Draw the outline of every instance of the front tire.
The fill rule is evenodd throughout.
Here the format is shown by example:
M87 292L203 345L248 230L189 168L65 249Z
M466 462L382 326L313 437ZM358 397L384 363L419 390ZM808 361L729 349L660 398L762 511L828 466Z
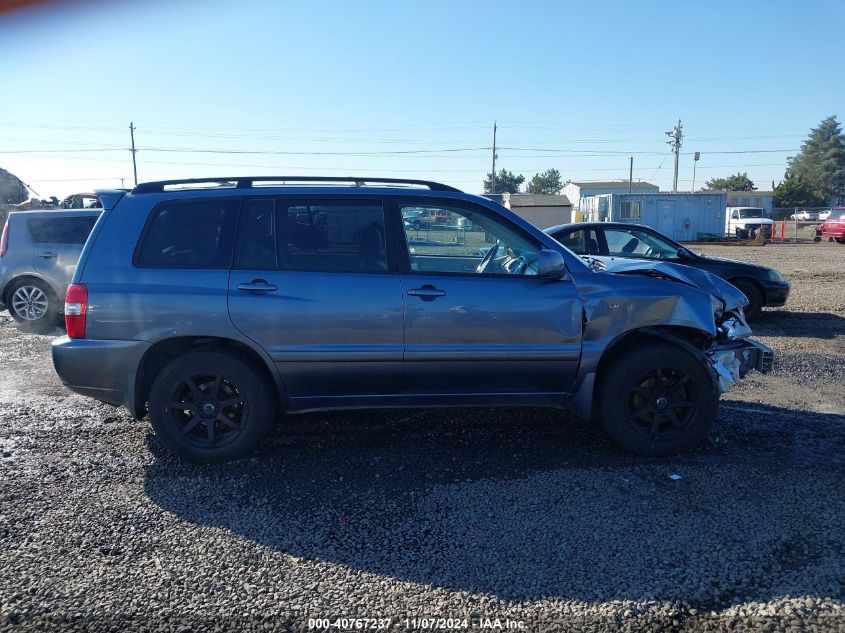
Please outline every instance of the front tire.
M676 454L696 447L706 438L718 412L719 394L709 371L700 360L684 349L667 344L649 341L631 349L610 366L602 378L599 394L600 400L599 412L603 428L621 447L636 454L650 456L664 456Z
M195 351L187 354L171 362L157 376L152 386L149 398L149 418L158 438L168 450L178 456L195 463L210 463L234 460L253 452L269 434L275 414L274 400L271 394L271 386L261 373L237 356L223 351Z
M57 300L51 288L42 281L30 279L23 279L14 283L8 293L8 310L13 319L21 324L22 328L39 333L44 333L49 331L57 325L59 312Z
M747 321L753 321L761 316L763 304L763 295L761 291L757 286L750 282L742 280L738 280L731 283L745 295L749 302L744 311L745 316Z
M837 237L835 239L837 243L845 245L845 237Z

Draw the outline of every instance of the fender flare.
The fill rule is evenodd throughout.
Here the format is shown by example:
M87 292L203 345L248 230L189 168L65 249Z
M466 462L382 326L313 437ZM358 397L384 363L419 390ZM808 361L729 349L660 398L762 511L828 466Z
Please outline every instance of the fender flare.
M602 354L602 359L611 350L623 340L629 337L638 335L655 338L669 342L685 350L695 357L707 368L714 388L718 390L718 379L705 352L695 346L678 333L665 329L650 327L644 327L624 332L615 338L605 349ZM592 418L596 384L598 376L598 371L591 371L582 376L570 402L570 408L577 415L583 419ZM601 363L601 358L597 365Z

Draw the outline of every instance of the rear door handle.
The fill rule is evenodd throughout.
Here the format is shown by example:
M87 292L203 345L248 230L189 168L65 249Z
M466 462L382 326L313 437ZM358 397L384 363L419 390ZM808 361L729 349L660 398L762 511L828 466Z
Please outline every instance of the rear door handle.
M416 296L421 298L422 300L429 301L433 300L438 297L444 296L448 293L439 289L432 285L427 284L415 289L408 290L407 294L411 296Z
M58 255L56 253L47 251L39 255L40 259L41 258L47 259L54 258Z
M240 283L236 286L239 290L256 294L263 294L277 290L278 286L270 283L262 279L256 279L249 282Z

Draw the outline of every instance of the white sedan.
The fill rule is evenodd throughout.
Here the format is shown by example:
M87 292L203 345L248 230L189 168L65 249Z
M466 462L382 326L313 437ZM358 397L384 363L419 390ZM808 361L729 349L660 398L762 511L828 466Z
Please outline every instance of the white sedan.
M791 215L790 217L794 220L804 221L817 220L819 219L819 215L817 211L803 210L798 212Z

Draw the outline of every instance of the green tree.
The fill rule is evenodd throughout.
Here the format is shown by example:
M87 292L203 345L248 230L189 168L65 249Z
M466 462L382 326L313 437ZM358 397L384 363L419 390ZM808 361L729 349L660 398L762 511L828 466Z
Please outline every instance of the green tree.
M527 192L534 194L550 194L554 195L559 194L563 187L561 176L558 170L554 168L535 174L529 182L527 186Z
M705 183L703 190L708 191L720 191L724 190L731 191L752 191L757 189L753 181L748 177L747 172L738 173L725 178L712 178Z
M825 200L812 183L788 169L783 181L773 187L774 195L773 205L778 208L813 207L825 206Z
M524 183L525 178L522 174L518 175L504 169L502 169L496 174L495 193L518 193L522 184ZM493 193L491 181L491 173L487 173L486 177L483 184L484 188L484 193Z
M797 176L812 184L825 200L839 203L845 200L845 139L836 116L830 116L825 119L815 128L811 130L798 155L789 159L789 170Z

